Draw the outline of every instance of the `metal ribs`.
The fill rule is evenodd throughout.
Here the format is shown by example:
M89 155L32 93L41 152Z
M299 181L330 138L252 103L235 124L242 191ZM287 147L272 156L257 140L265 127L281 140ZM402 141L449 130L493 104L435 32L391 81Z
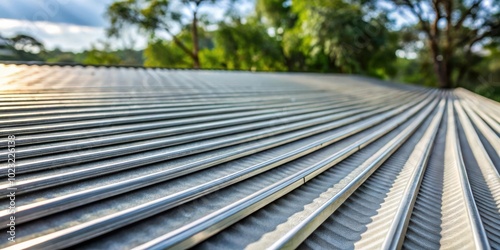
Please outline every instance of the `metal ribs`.
M142 69L8 65L0 64L1 85L0 100L0 158L7 163L7 135L16 135L16 243L3 241L0 246L5 249L54 249L65 248L96 249L183 249L192 247L202 249L277 249L281 248L326 249L398 249L447 248L500 249L500 156L500 104L461 89L438 90L391 84L376 80L352 76ZM7 164L3 164L0 185L1 201L8 204ZM0 212L0 226L6 230L11 214L6 210Z

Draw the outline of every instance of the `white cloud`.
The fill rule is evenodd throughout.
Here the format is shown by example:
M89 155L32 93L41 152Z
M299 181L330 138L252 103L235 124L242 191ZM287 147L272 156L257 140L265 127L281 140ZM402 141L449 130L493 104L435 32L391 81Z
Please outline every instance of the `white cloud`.
M8 19L0 19L0 21L2 24L0 27L0 29L12 29L18 27L20 22L18 20Z
M5 1L0 0L0 35L8 37L18 34L24 34L32 36L41 41L47 49L59 48L63 50L80 51L88 49L99 41L105 41L109 40L106 36L105 27L110 23L104 15L108 5L115 0L27 0ZM141 49L145 47L147 42L147 37L134 30L124 32L124 40L113 40L111 43L113 48L122 48L124 43L128 46L133 45L135 49ZM203 9L200 14L205 15L215 22L221 20L224 16L224 9L228 7L229 1L218 1L218 5L214 6L206 5ZM245 0L237 3L236 10L242 15L250 13L254 7L254 0ZM168 38L171 36L164 35L160 30L161 37ZM211 30L216 26L211 26Z
M79 27L72 25L74 26L70 26L68 30L69 33L75 33L77 34L83 31L81 30L84 29Z
M45 32L52 35L59 35L63 33L63 29L61 26L63 25L59 25L50 23L44 23L43 25L37 26Z
M107 6L114 0L27 0L16 0L14 1L0 1L0 18L34 21L45 21L57 23L62 23L100 27L106 26L107 22L106 18L104 16Z
M34 37L42 42L47 49L59 48L63 50L76 51L82 51L90 48L92 44L96 44L99 41L103 41L108 40L105 32L105 28L101 27L93 27L59 23L45 22L40 21L34 22L24 20L0 19L1 26L0 27L0 34L7 37L16 35L17 34L26 34ZM134 33L135 43L134 48L139 49L144 48L147 39ZM117 41L113 41L114 48L118 48L122 47L122 43Z

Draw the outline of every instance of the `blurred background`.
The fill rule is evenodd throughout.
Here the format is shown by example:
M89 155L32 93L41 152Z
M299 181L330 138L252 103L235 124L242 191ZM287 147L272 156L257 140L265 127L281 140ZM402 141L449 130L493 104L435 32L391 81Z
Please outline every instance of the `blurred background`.
M446 88L463 87L500 102L500 0L494 0L323 0L146 0L17 0L13 1L0 1L0 61L23 61L65 64L120 65L155 67L262 71L307 72L359 74L398 82Z

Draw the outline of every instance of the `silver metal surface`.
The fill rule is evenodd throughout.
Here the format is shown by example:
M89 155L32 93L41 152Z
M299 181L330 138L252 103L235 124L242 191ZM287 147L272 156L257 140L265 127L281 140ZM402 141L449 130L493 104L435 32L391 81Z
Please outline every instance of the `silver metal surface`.
M348 248L371 249L500 248L500 155L500 104L462 89L442 90L395 84L358 76L315 74L172 70L146 68L61 66L0 64L0 158L5 162L0 165L0 201L8 207L12 188L16 188L16 242L9 242L7 233L0 244L1 249L183 249L191 247L203 249L273 249L284 248L331 249ZM6 209L0 212L0 227L7 231L12 214ZM6 162L16 157L15 178L11 185L8 175L11 168ZM8 152L9 135L15 135L15 156Z

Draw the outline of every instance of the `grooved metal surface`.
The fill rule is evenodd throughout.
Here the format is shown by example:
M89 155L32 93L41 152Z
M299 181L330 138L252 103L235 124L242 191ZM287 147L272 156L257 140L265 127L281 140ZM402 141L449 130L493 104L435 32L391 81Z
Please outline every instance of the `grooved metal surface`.
M0 176L0 202L7 207L15 189L15 214L7 209L0 211L0 224L4 232L15 215L15 242L8 241L9 234L5 233L0 244L1 249L260 249L481 249L500 249L500 124L500 104L462 89L440 90L392 83L356 76L295 73L266 73L178 70L114 67L96 67L0 64ZM15 177L8 174L14 166L6 163L15 156ZM16 156L8 154L14 140Z

